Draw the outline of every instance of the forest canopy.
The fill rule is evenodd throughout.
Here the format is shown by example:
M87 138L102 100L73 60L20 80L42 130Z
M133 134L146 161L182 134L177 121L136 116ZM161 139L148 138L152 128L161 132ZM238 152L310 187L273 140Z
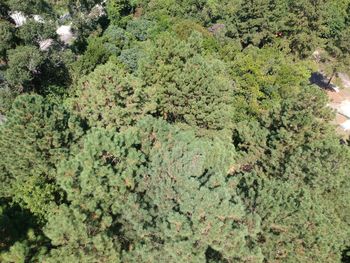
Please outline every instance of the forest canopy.
M64 262L206 262L210 263L257 262L350 262L350 142L339 135L332 123L336 115L328 106L329 100L324 90L310 83L310 75L317 69L312 53L320 49L332 75L340 69L349 69L350 41L350 0L251 0L247 1L235 0L0 0L0 263L43 262L47 263Z

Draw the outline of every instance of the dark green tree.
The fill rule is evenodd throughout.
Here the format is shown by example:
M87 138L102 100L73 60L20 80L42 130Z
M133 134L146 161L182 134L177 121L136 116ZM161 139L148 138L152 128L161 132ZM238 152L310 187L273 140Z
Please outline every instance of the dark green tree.
M246 1L242 1L237 11L236 17L237 23L237 34L244 48L251 44L262 47L267 44L272 42L274 37L277 32L274 32L274 27L273 29L270 21L273 14L270 4L271 1L265 0L261 1L257 0L250 0Z
M7 50L11 49L15 46L16 42L15 33L15 27L9 22L5 20L0 20L0 59L2 60L6 60L7 56L6 57L7 51Z
M290 44L289 44L291 51L299 56L304 58L310 55L314 52L316 48L323 45L322 41L320 37L323 31L322 24L323 22L325 4L328 1L322 0L302 0L304 1L293 2L289 2L288 7L288 13L284 20L284 30L283 32L286 36Z
M126 17L131 14L133 9L132 2L133 1L125 0L115 0L113 1L107 1L106 5L106 9L108 16L108 17L113 25L123 24L126 23L122 20L130 20Z
M54 39L56 36L56 30L55 26L52 22L48 21L44 23L35 21L34 19L31 19L26 21L26 23L22 26L20 28L18 33L18 37L23 41L25 45L34 45L38 46L41 40L42 41L48 39Z
M9 8L13 11L18 11L23 13L26 15L42 14L43 15L48 14L52 14L52 10L50 5L47 1L43 0L29 0L25 1L17 0L5 0L5 1Z
M258 124L244 124L237 130L234 136L236 146L243 151L241 167L236 170L240 170L242 195L248 201L250 209L261 216L262 231L260 234L259 243L267 262L317 262L340 262L342 251L348 241L349 222L347 214L349 201L347 173L348 167L349 149L340 143L331 126L327 123L332 117L332 113L326 106L327 101L325 95L315 88L306 88L296 96L284 100L279 107L271 112L272 116Z
M73 66L73 81L77 81L77 80L93 71L98 65L106 62L111 54L109 50L104 46L104 39L100 37L90 37L88 43L89 43L86 50L82 56L80 56Z
M21 91L26 91L34 89L33 84L34 79L40 75L40 69L44 62L45 57L37 47L33 46L18 46L17 48L12 50L8 50L8 67L5 74L6 80L14 90Z

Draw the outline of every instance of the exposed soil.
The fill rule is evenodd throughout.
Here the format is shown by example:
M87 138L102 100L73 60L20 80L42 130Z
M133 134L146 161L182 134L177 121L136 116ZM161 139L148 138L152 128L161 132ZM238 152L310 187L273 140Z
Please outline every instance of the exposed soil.
M338 73L338 76L342 82L343 87L346 88L350 88L350 77L345 73Z
M336 111L336 117L333 123L337 126L337 130L341 135L349 137L350 133L350 130L345 130L341 125L350 119L350 77L345 73L337 73L336 76L329 85L329 77L327 76L320 70L319 72L315 72L311 75L310 79L310 83L314 84L318 86L324 90L328 96L330 101L329 106ZM335 81L341 85L341 87L336 86L333 81Z
M349 101L350 101L350 79L348 75L343 73L337 75L339 76L339 77L342 81L343 87L337 92L333 91L329 89L324 89L327 94L330 100L330 102L329 106L337 111L336 117L334 121L334 122L337 126L337 131L338 129L339 133L345 136L349 136L350 134L350 130L345 130L341 127L339 126L342 124L349 119L349 118L340 113L342 105L344 105L344 102Z

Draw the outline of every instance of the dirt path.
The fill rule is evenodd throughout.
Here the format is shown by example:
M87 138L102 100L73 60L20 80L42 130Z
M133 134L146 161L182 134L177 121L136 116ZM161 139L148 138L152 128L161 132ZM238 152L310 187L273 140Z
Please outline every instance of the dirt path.
M350 88L350 77L345 73L338 73L338 76L342 82L344 88Z
M335 109L337 113L336 118L334 122L337 126L339 133L345 136L350 136L350 78L347 74L343 73L339 73L338 76L342 83L342 88L337 92L330 90L325 90L330 100L329 106L334 109Z

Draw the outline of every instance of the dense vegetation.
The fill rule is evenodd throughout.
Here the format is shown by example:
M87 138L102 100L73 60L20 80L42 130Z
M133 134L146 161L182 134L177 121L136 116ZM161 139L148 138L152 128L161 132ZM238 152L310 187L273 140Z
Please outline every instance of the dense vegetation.
M331 123L334 113L327 107L328 99L324 92L308 82L315 66L311 58L316 49L323 50L323 60L330 65L330 73L348 65L350 50L350 0L108 0L103 2L94 0L0 0L0 114L4 117L0 129L0 262L83 262L222 262L350 262L350 147L340 139ZM70 44L64 43L56 33L56 27L72 24L74 38ZM10 14L20 12L28 18L22 26L16 26ZM51 38L50 47L42 48L41 42Z

